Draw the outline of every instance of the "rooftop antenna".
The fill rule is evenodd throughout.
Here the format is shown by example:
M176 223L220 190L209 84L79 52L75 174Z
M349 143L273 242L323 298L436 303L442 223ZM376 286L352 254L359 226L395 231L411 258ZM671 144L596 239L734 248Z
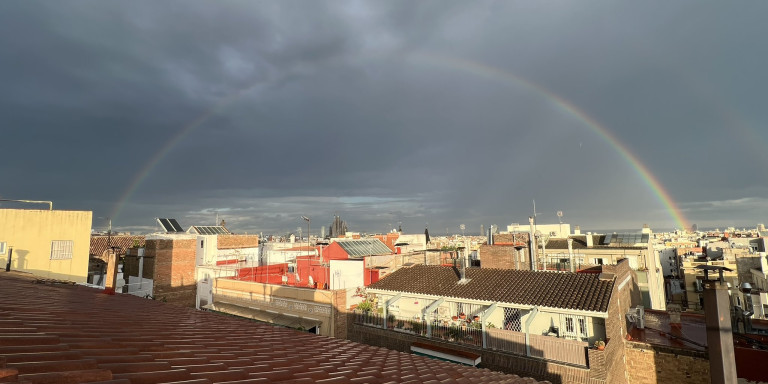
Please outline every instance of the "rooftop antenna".
M562 223L563 225L562 219L563 215L563 211L560 210L556 212L559 222L559 232L558 236L562 236Z

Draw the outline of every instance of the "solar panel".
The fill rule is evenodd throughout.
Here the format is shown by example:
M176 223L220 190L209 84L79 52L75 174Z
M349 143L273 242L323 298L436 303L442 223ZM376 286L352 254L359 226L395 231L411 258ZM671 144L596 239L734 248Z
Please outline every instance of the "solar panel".
M193 226L194 230L200 234L207 235L225 235L231 233L227 229L222 226Z
M173 228L176 232L184 232L184 231L176 219L170 218L172 219L168 219L169 222Z
M166 233L171 233L175 232L175 230L171 224L169 223L168 219L162 218L158 218L157 220L161 226L162 226Z
M179 224L175 219L162 218L158 218L157 221L162 226L166 233L183 233L184 231Z

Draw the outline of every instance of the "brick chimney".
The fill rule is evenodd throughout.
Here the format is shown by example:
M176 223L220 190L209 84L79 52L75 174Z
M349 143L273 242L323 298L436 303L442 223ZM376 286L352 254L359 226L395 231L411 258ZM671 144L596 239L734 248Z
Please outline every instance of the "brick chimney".
M737 378L730 309L730 304L727 286L722 279L705 281L704 296L705 321L711 380L711 384L737 383Z

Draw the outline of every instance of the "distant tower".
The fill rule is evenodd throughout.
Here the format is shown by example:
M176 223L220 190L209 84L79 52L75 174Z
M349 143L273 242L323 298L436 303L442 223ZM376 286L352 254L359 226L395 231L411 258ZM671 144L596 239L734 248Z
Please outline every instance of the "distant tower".
M347 231L347 226L344 221L340 219L340 216L334 216L334 220L331 225L329 229L329 233L331 238L335 238L344 236Z

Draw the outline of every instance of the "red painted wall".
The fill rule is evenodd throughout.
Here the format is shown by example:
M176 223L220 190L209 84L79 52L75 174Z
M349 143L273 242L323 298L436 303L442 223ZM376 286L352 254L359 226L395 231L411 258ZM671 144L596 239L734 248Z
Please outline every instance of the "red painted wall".
M313 287L320 289L326 289L330 284L330 268L321 264L319 258L315 256L298 256L296 259L296 273L289 273L287 263L266 266L246 268L239 269L235 278L241 280L270 284L285 284L293 286L305 287L309 287L309 278L311 275L313 282ZM364 285L367 286L374 282L379 281L380 277L379 269L368 269L364 268ZM342 259L347 259L346 254L341 247L335 244L343 254L336 253L331 255L332 258L342 256ZM297 272L301 281L296 280ZM283 282L283 276L287 278ZM324 249L324 260L326 253Z
M333 242L325 248L324 248L322 256L324 263L329 263L330 260L345 260L349 259L349 255L337 242Z
M735 359L738 377L752 381L760 382L764 382L768 381L768 372L763 364L757 362L764 362L768 361L768 351L747 348L735 347Z

